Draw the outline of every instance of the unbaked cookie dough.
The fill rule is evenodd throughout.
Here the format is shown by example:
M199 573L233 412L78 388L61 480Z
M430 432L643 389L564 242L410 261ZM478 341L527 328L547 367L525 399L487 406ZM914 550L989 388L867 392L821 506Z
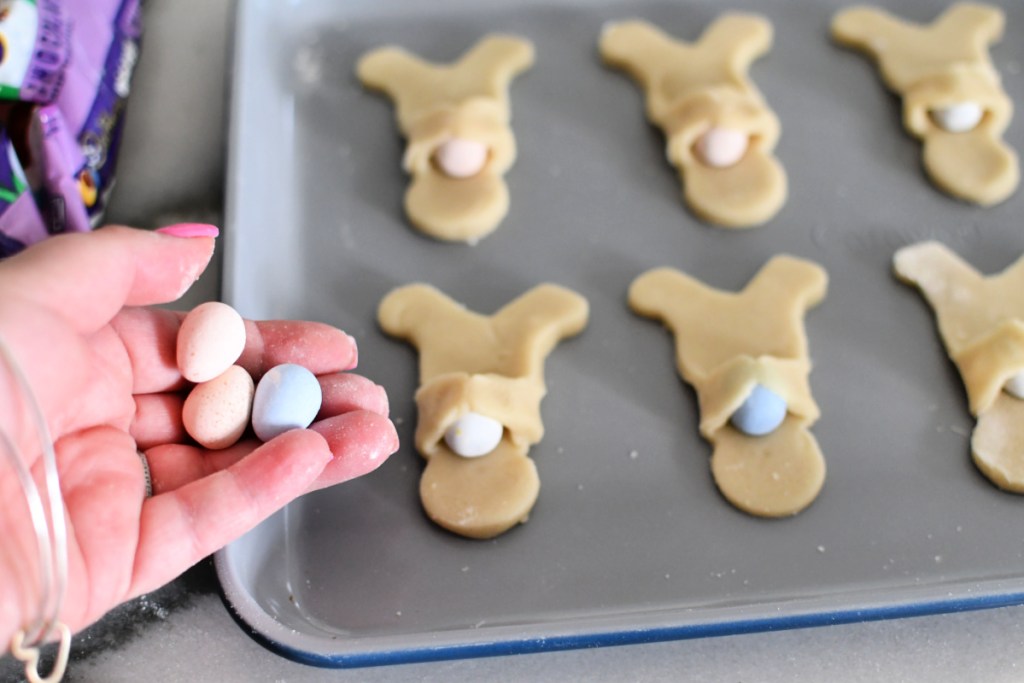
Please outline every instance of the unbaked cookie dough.
M983 276L944 245L936 242L924 242L899 249L894 258L894 271L899 279L918 288L934 310L940 333L948 354L959 370L969 401L969 411L978 419L971 440L973 460L981 472L1001 489L1024 494L1024 334L1024 257L999 274Z
M714 446L710 464L714 479L723 496L739 509L757 516L780 517L797 514L814 500L824 484L825 461L810 428L820 415L807 379L811 368L803 322L805 312L825 298L828 277L817 264L788 256L778 256L769 261L740 293L718 291L673 268L652 269L635 279L629 288L628 303L637 314L663 321L675 335L677 367L684 380L693 386L699 399L701 434Z
M469 310L430 285L415 284L395 289L382 300L378 312L379 324L387 334L410 341L420 352L420 385L415 397L419 415L414 444L427 463L420 482L421 501L428 516L439 525L455 533L472 538L491 538L526 520L538 496L539 480L534 462L527 455L529 448L541 440L544 430L539 405L546 392L543 372L544 360L560 340L578 333L586 326L590 309L584 297L555 284L542 284L530 290L488 317Z
M787 175L773 153L780 134L780 123L748 76L749 65L770 48L773 34L771 23L757 15L727 13L710 25L696 43L677 41L649 23L637 19L606 24L598 46L604 62L626 72L645 89L647 118L662 129L667 139L667 159L681 172L685 202L700 219L725 227L744 228L760 225L775 216L787 199Z
M493 34L485 37L453 64L431 64L395 46L376 49L363 56L357 64L357 76L366 87L385 92L395 103L398 125L407 142L402 166L413 178L403 200L408 218L419 230L438 239L473 243L495 230L509 209L509 194L503 176L516 160L516 143L510 126L509 85L514 76L530 67L534 59L533 45L520 37Z
M924 168L935 185L952 196L981 205L994 205L1011 196L1019 182L1019 165L1016 153L1001 138L1011 119L1013 106L989 57L988 46L1002 37L1005 21L1002 11L992 6L966 3L953 5L931 24L925 26L906 22L874 7L855 7L838 12L832 23L831 34L838 43L866 52L876 60L885 86L903 97L903 128L922 141Z

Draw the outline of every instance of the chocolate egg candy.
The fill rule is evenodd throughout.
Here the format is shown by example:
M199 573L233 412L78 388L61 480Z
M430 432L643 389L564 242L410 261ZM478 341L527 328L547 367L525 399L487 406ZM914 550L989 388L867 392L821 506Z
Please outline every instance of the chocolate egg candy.
M238 360L244 350L246 334L244 321L238 312L228 305L220 302L207 302L198 306L186 315L178 332L176 356L178 367L185 379L198 383L211 380L224 372Z
M757 383L738 410L731 416L732 425L745 434L751 436L762 436L773 432L785 419L787 412L787 405L785 399L773 391Z
M745 154L749 146L749 136L745 131L719 127L712 127L697 140L695 147L698 158L708 166L716 168L724 168L732 166L739 162Z
M483 456L493 451L501 441L504 431L504 427L501 422L491 417L474 412L466 412L457 419L445 432L444 439L449 448L458 455L469 458Z
M239 366L233 365L212 380L195 385L184 402L182 413L183 424L189 435L204 447L211 449L224 449L236 443L245 430L249 422L254 392L254 383L248 372Z
M282 364L271 369L263 376L256 387L252 412L252 423L254 431L260 440L267 441L288 430L306 428L312 423L320 409L322 402L322 391L316 376L306 368L295 364Z

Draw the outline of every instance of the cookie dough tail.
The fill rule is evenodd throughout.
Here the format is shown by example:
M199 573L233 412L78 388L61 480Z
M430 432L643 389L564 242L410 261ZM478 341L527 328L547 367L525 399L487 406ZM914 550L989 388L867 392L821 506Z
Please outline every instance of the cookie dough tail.
M766 517L784 517L794 515L804 509L816 498L824 483L826 468L825 461L816 440L803 419L789 415L779 428L765 436L749 437L730 427L724 428L715 434L711 467L715 482L723 496L740 509L751 514Z
M429 459L420 481L420 494L424 509L432 521L454 533L471 538L486 539L499 535L517 524L525 522L538 497L540 482L534 462L506 439L487 457L468 459L455 454L443 447Z
M976 465L983 474L1000 488L1011 492L1024 494L1024 401L1004 393L999 396L991 408L979 416L971 441L973 459Z
M1015 190L1019 182L1019 161L1016 153L1000 139L990 134L982 127L970 132L956 134L935 129L924 138L924 166L932 181L946 192L958 198L985 206L994 205L1008 198Z
M784 204L787 194L787 178L783 167L772 154L757 147L751 147L741 161L727 168L714 168L695 161L680 167L682 179L684 199L699 218L727 228L750 228L764 223L774 217Z

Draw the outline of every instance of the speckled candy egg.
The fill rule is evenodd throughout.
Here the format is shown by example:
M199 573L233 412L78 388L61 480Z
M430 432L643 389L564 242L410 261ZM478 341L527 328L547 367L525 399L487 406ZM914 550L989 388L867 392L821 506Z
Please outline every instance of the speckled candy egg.
M217 449L227 448L237 442L249 423L254 392L254 382L246 370L233 364L225 372L211 380L196 385L185 399L182 413L183 423L190 436L206 448Z
M304 367L294 364L282 364L271 369L263 376L256 387L252 412L252 423L254 431L260 440L267 441L288 430L308 427L315 418L322 404L322 391L318 381L314 374Z
M244 349L246 336L244 321L238 312L226 304L219 302L208 302L198 306L186 315L179 330L177 341L177 364L180 371L187 380L198 383L209 381L220 375L237 361Z

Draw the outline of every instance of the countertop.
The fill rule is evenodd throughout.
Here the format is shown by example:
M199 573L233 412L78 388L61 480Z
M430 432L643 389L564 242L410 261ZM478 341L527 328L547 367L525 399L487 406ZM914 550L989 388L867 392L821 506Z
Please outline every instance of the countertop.
M258 645L233 619L221 599L212 562L206 559L167 587L119 607L75 639L67 681L382 681L429 680L746 681L1024 681L1024 606L804 629L583 650L341 671L314 668L287 660ZM230 0L150 0L146 5L146 35L129 108L118 183L108 215L109 221L151 227L178 220L222 221L225 159L226 89L232 9ZM206 274L177 306L185 308L219 296L219 260L215 260ZM9 656L0 660L0 680L18 680L19 669Z

